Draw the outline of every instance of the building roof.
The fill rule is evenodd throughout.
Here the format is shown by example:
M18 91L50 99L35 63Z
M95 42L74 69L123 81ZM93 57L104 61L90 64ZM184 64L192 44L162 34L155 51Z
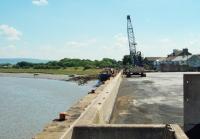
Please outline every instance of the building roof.
M178 56L171 60L172 61L185 61L192 57L192 55L187 55L189 56Z
M160 57L160 58L156 60L158 61L166 61L166 58L168 57Z
M147 59L149 61L155 61L163 59L166 59L166 57L145 57L145 59Z
M171 61L177 57L178 56L168 56L166 59L166 61Z
M182 50L174 49L172 53L168 55L168 57L175 56L177 56L181 54L182 52Z
M193 54L189 52L188 49L189 48L185 48L181 50L178 49L174 49L172 53L168 55L168 57L173 56L182 56L187 55L191 55Z

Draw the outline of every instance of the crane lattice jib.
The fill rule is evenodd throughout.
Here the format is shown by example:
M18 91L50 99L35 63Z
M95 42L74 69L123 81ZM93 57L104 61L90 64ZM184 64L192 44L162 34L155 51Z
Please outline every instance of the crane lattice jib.
M128 15L127 18L127 29L128 37L129 45L131 60L133 65L136 65L136 60L135 62L137 53L136 49L136 45L137 45L135 41L135 37L132 24L131 21L130 15Z

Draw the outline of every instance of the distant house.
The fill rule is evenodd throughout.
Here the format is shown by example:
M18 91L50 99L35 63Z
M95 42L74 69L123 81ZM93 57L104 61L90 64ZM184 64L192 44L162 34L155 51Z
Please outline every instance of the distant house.
M176 49L172 50L174 51L166 57L146 57L145 60L146 60L148 65L150 65L151 68L156 70L168 72L173 71L187 71L192 70L190 71L196 70L200 70L200 55L191 55L193 54L189 52L187 48L185 48L181 50Z
M174 63L175 64L182 65L186 65L192 68L200 68L200 55L191 55L187 56L179 56L172 60Z
M182 58L179 58L183 56L183 57L185 56L187 57L192 55L193 54L189 52L187 48L185 48L181 50L176 49L172 50L174 51L166 57L165 58L163 57L154 61L154 67L158 70L160 70L160 65L164 65L165 64L170 65L170 64L174 65L176 64L180 65L177 63L181 63L179 60L179 59L182 60Z
M169 58L168 59L169 61L168 61L164 63L162 63L161 67L161 71L193 71L200 70L200 56L198 55L186 55L182 56L178 56L174 57L170 56L171 60L170 62Z
M173 60L178 56L168 56L165 60L165 61L161 63L163 64L173 64L172 60Z
M178 56L171 60L174 64L181 65L188 65L188 60L194 55L185 55L181 56Z
M189 67L196 68L194 69L200 70L200 55L191 55L193 56L188 59L188 63Z
M145 57L145 59L144 59L147 65L149 65L151 69L157 69L157 66L159 66L161 61L165 60L167 58L165 57Z
M166 59L157 63L157 69L161 71L187 71L200 70L200 55L191 55L193 54L189 52L187 48L185 48L181 50L175 49L174 49L172 53L168 55Z
M168 55L168 57L172 57L181 56L187 55L191 55L193 54L189 52L187 48L185 48L181 50L177 49L174 49L172 53Z
M144 58L151 62L153 62L162 57L146 57Z
M174 49L172 53L168 55L165 61L161 63L160 62L161 68L160 67L161 71L187 71L189 69L188 66L188 59L192 57L192 53L189 52L187 48L185 48L181 50L175 49Z
M160 65L165 62L167 58L165 57L159 57L159 58L155 60L153 64L154 64L154 69L159 70L160 70Z

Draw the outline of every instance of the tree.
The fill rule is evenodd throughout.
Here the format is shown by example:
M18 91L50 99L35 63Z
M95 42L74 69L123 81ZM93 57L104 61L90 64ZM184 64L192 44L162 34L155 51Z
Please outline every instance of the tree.
M122 61L123 65L131 65L132 63L130 55L126 55L124 56Z
M18 63L17 62L16 66L22 68L29 68L33 66L35 64L23 61Z

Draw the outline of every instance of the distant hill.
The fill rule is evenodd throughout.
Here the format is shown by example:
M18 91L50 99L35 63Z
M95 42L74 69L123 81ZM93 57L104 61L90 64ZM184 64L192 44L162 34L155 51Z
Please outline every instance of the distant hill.
M24 62L37 63L46 63L50 60L33 59L29 58L0 58L0 64L10 63L11 64L15 64L19 62L26 61Z

